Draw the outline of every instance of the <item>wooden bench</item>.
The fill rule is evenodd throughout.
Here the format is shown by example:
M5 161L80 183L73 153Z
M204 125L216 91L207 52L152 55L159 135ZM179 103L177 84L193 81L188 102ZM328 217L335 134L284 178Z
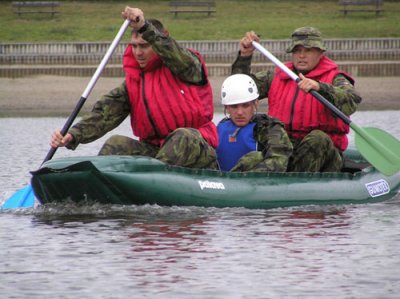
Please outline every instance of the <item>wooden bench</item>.
M375 12L376 16L377 15L384 10L382 8L383 4L383 0L339 0L339 5L343 5L343 9L339 10L342 11L346 17L348 12Z
M51 14L52 17L59 12L58 7L59 9L59 2L57 1L21 1L17 2L15 1L11 3L14 9L14 13L18 14L19 17L23 14L38 13L44 13Z
M178 13L207 13L209 17L212 13L216 13L216 5L215 1L170 1L170 13L174 13L174 16L177 17Z

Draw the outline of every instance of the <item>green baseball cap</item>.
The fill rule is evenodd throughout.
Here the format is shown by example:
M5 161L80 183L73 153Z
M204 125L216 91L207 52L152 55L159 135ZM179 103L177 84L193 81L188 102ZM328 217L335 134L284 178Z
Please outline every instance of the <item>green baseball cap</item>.
M326 46L325 46L323 41L321 32L317 29L313 27L303 27L296 29L292 34L292 43L289 48L287 48L286 52L291 53L295 47L299 45L303 46L307 48L318 48L324 51L327 50Z

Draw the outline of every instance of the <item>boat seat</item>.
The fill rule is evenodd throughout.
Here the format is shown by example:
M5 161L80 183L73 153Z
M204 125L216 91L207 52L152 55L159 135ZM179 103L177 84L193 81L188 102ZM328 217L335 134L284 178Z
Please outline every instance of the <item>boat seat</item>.
M358 172L366 168L371 166L371 164L366 161L355 161L347 159L345 159L344 165L341 171L341 172L345 172L354 173Z

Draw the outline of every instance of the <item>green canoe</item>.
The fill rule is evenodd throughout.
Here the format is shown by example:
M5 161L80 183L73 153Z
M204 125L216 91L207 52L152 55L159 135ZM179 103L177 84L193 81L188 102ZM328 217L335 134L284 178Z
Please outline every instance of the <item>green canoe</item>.
M306 205L318 205L359 204L378 202L395 197L400 189L400 172L388 177L380 173L363 159L356 150L349 150L345 152L347 166L342 173L223 173L216 171L191 169L167 165L155 159L145 157L115 156L75 157L51 160L45 163L39 170L32 173L32 187L36 196L41 203L59 202L64 200L97 202L107 204L139 205L154 204L165 206L239 207L262 209Z

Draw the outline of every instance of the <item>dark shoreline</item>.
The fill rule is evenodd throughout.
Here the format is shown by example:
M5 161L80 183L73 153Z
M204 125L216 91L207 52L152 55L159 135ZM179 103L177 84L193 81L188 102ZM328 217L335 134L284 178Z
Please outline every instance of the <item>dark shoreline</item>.
M89 77L40 76L13 79L9 78L0 78L0 117L37 117L68 116L74 108L90 79ZM356 87L363 98L363 102L358 107L358 111L373 110L400 110L400 77L361 77L356 79ZM84 106L82 112L90 110L95 101L102 95L118 85L122 82L123 78L100 78ZM225 77L211 77L210 81L213 87L216 112L224 112L219 102L219 90ZM266 104L261 104L261 111L266 111Z

